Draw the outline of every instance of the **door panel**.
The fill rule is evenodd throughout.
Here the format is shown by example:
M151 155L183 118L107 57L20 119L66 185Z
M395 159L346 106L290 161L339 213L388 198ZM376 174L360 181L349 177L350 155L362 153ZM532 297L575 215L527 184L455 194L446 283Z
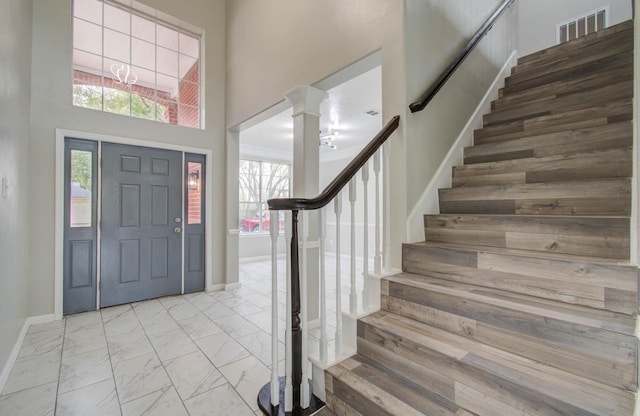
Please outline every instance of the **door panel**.
M66 315L96 309L96 294L97 266L96 262L97 244L96 210L97 194L97 142L65 138L64 206L64 213L63 304L63 314Z
M181 289L182 267L181 251L182 236L181 201L182 179L182 157L181 152L105 143L102 147L102 189L101 306L108 306L179 293Z

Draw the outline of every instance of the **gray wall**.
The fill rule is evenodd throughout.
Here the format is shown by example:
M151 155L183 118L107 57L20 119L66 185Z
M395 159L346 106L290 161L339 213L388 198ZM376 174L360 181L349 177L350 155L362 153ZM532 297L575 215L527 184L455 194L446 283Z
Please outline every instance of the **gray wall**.
M54 154L55 130L59 128L171 144L176 144L212 150L213 159L207 164L213 178L207 191L214 195L212 208L213 240L209 242L213 256L213 284L225 283L225 220L225 152L224 96L225 98L225 0L141 0L147 5L205 30L205 68L204 77L206 88L204 96L206 130L192 129L74 107L71 102L72 80L72 57L71 0L34 0L33 21L32 102L31 147L29 162L31 177L29 187L31 230L29 252L32 257L30 264L30 316L52 313L54 309L54 220L55 190L54 175L55 161Z
M29 314L28 301L29 276L27 271L29 262L37 262L38 258L29 251L27 237L30 226L28 207L29 168L28 163L29 139L29 126L31 47L31 24L32 2L28 0L0 0L0 177L6 177L9 184L7 198L0 198L0 371L4 368L26 318Z
M467 59L427 108L422 112L409 115L406 124L406 137L407 213L411 212L445 156L499 71L517 46L517 9L520 4L516 1ZM501 1L496 0L453 1L449 0L407 0L406 31L407 104L418 98L446 67Z
M521 56L552 46L556 43L556 28L558 24L610 4L610 24L613 25L631 19L632 15L631 0L518 0L520 5L519 45L518 49Z

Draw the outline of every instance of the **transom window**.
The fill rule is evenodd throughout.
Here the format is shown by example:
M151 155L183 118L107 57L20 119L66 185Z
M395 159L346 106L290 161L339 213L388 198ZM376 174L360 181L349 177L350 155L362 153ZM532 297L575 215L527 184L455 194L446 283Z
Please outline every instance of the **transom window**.
M267 201L272 198L285 198L290 196L290 165L260 161L240 160L239 179L239 203L240 229L242 233L261 232L268 232L270 228L270 212L267 205ZM284 215L281 210L278 225L280 230L284 230Z
M77 106L189 127L200 128L200 90L201 80L200 35L186 30L179 26L127 7L113 1L91 0L74 0L73 37L73 104Z

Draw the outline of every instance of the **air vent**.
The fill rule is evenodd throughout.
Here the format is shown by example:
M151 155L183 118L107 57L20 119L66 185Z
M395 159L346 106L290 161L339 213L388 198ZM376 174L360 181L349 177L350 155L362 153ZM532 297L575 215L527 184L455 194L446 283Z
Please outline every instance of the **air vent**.
M369 110L365 112L365 113L369 115L374 116L378 115L380 112L378 110L372 109L373 110Z

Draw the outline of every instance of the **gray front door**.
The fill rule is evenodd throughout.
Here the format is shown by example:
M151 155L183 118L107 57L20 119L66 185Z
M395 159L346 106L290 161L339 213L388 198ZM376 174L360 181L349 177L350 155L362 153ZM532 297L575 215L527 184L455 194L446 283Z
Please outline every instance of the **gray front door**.
M104 143L102 147L101 268L100 300L103 307L180 293L182 277L182 156L181 152L132 146Z

